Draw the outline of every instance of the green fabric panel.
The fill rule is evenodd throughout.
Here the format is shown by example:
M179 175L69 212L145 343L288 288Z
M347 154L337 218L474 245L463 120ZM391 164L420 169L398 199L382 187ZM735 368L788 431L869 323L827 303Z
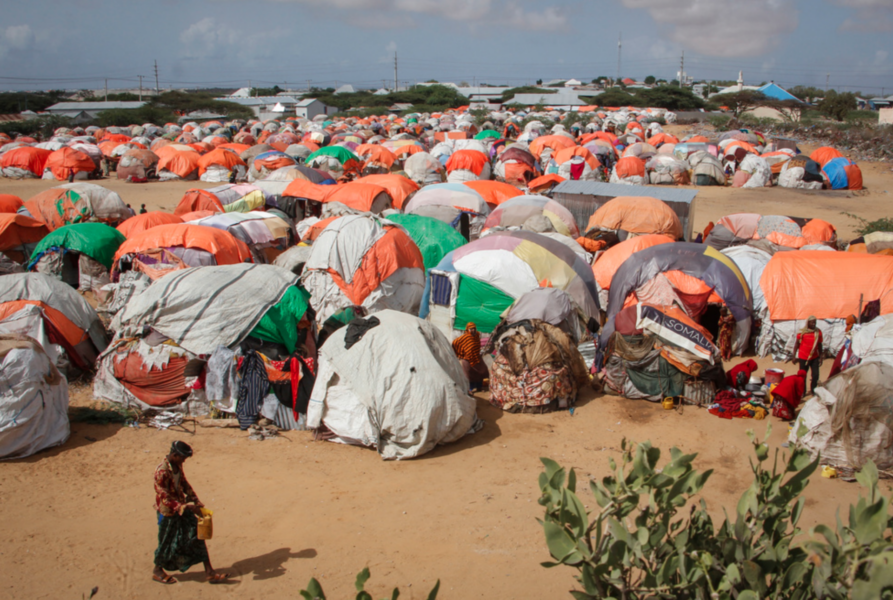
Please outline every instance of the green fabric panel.
M280 301L264 314L250 335L266 341L283 344L292 353L296 350L298 337L297 328L299 322L308 308L310 294L301 287L292 286L286 292Z
M342 146L326 146L314 152L305 159L305 163L309 163L314 159L319 156L325 155L334 157L343 164L351 159L357 160L357 156L348 149Z
M651 396L659 396L661 399L668 396L678 396L684 393L685 375L662 357L658 357L659 365L658 371L649 371L635 370L628 367L626 371L630 380L637 389Z
M406 214L395 214L387 217L387 219L405 228L410 237L420 250L426 271L437 266L446 254L465 244L466 240L461 234L448 224L437 219L420 215Z
M501 314L515 301L512 297L490 285L470 277L460 274L460 278L456 309L456 316L454 324L455 329L463 330L468 322L473 322L481 333L491 333L501 320Z
M41 254L54 247L60 247L86 255L108 268L112 266L114 256L120 246L127 238L114 228L102 223L80 223L61 227L53 231L41 240L35 249L33 256Z

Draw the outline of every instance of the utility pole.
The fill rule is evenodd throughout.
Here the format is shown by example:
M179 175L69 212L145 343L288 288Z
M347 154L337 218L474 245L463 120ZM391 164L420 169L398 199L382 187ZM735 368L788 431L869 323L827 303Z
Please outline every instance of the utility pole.
M395 50L394 55L394 92L398 92L398 62L397 53Z
M307 81L307 86L308 92L310 91L311 87L311 80L309 79L305 81Z
M158 71L157 60L155 60L154 63L155 86L155 92L157 96L159 92L159 86Z
M825 90L827 94L827 92L829 88L830 73L827 73L826 76L826 85Z
M139 100L142 101L142 80L143 76L142 75L138 75L139 81Z
M620 31L618 41L618 48L617 71L617 75L615 85L619 84L620 79L621 67L622 45L622 33Z
M684 71L684 51L683 49L681 56L680 70L679 79L680 87L684 87L685 72Z
M106 77L105 82L105 102L109 101L108 100L108 80Z

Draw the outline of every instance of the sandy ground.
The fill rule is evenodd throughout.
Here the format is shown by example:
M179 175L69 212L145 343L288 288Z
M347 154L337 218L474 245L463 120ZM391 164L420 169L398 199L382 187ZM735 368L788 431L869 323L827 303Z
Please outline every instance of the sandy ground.
M479 415L487 423L482 431L416 460L400 463L383 462L373 450L312 441L308 432L290 432L276 439L256 443L238 430L167 431L73 424L71 438L64 446L0 466L0 513L5 517L0 536L0 598L79 598L98 585L98 598L293 598L312 576L320 580L331 598L352 597L355 574L367 565L373 573L369 588L375 597L389 596L390 586L400 586L402 599L425 598L438 577L442 582L440 598L563 598L574 583L571 569L543 569L538 563L549 559L540 525L537 482L541 455L576 468L580 476L605 477L609 457L617 457L622 437L698 453L697 469L716 469L703 495L715 517L734 507L751 480L748 429L765 432L767 421L722 420L694 407L669 412L654 404L586 393L573 414L505 415L479 395ZM185 470L202 500L215 511L215 538L208 543L215 566L235 575L230 585L212 587L202 582L200 568L181 576L178 585L162 586L149 580L156 533L151 474L175 438L185 440L196 449ZM754 190L700 188L695 229L727 213L744 211L819 217L836 224L843 240L852 237L852 221L839 213L846 210L871 219L889 215L887 190L893 191L890 163L862 164L868 191L861 193L799 193L777 188ZM833 522L836 511L858 498L858 485L813 476L801 525ZM112 180L103 182L133 206L172 210L186 189L210 184L190 183L128 184ZM0 191L26 198L54 184L50 182L1 180ZM772 419L772 445L779 446L787 435L787 425ZM79 404L89 403L89 388L74 385L72 398ZM581 496L591 509L597 506L587 489ZM764 358L760 370L773 363Z

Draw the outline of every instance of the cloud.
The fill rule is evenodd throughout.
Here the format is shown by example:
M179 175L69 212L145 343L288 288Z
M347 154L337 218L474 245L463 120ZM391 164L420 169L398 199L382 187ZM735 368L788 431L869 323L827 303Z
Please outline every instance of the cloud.
M11 52L26 50L34 44L35 38L34 32L28 24L9 26L0 33L0 58L4 57Z
M347 23L353 26L365 29L378 29L382 30L397 29L409 29L417 27L415 20L409 15L404 15L385 12L362 12L357 14L352 14L347 17Z
M888 51L882 50L877 50L875 54L874 66L879 67L886 66L889 55Z
M541 11L528 11L511 1L503 10L509 24L516 28L529 31L543 31L554 32L568 29L568 21L566 12L558 7L547 7Z
M852 9L854 12L853 16L847 18L839 25L839 30L863 33L884 33L893 32L893 3L889 0L828 0L833 4L840 7Z
M779 44L781 36L793 32L798 25L798 14L792 0L670 0L623 0L623 5L628 8L647 10L655 21L668 28L667 37L678 44L703 54L719 57L759 56L767 53Z
M207 17L188 26L180 35L180 42L202 55L212 55L224 47L234 44L238 41L238 35L236 31L228 26L220 23L212 17Z

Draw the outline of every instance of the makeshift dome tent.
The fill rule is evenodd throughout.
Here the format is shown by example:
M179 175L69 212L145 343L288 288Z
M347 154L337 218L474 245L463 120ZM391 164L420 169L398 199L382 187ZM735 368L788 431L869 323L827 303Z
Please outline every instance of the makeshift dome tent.
M797 252L780 252L775 254L766 266L760 279L760 286L765 296L770 319L763 321L758 346L759 356L766 356L771 352L776 360L786 360L795 354L796 333L810 316L817 316L817 326L823 333L825 353L834 357L844 343L845 319L851 315L859 315L862 308L870 302L880 301L880 314L893 313L893 257L852 253L801 250Z
M30 337L23 335L0 333L0 400L0 459L24 458L45 449L65 443L70 434L68 411L68 382L59 372L48 355L37 341ZM4 325L0 321L0 332Z
M468 382L448 340L433 325L413 316L385 309L374 316L381 323L368 329L353 343L353 326L344 327L333 333L320 350L318 374L308 410L307 424L311 429L324 427L334 435L331 441L374 447L383 459L405 459L420 456L437 446L459 440L477 426L476 401L467 394Z
M411 214L392 214L385 217L390 221L404 228L418 248L423 258L424 266L426 270L437 266L448 253L465 244L467 240L448 224L434 218Z
M360 159L364 160L363 167L363 173L386 173L390 170L397 158L390 150L378 144L362 144L356 148L356 153Z
M159 225L183 223L181 217L168 213L160 211L151 211L128 218L116 228L126 239Z
M802 155L799 155L782 164L781 171L778 180L778 185L782 187L796 189L808 189L821 190L825 185L825 178L820 164Z
M279 169L293 167L297 166L297 161L292 157L282 152L275 150L269 150L258 154L248 159L244 156L247 153L243 153L242 157L249 166L248 175L248 181L251 182L268 177L271 173Z
M548 172L555 172L567 180L596 180L602 175L601 163L598 159L589 149L578 146L573 146L553 153L548 168Z
M392 208L393 201L389 193L384 187L358 180L343 185L333 186L323 201L324 203L337 202L357 211L379 214L384 210Z
M497 206L510 199L524 194L517 188L504 182L485 180L479 180L477 181L468 181L463 184L478 192L484 198L491 210L495 209Z
M723 216L710 231L705 239L705 243L718 250L722 250L728 247L744 244L749 240L754 239L762 215L754 213L737 213Z
M693 185L725 185L726 181L726 175L721 161L714 155L704 150L700 150L692 153L688 157L688 162L692 169L692 173L691 177Z
M51 230L70 224L86 222L101 222L114 226L130 217L133 213L124 203L118 194L97 185L84 183L73 183L52 188L36 195L23 204L28 216L43 223Z
M662 244L671 243L676 240L666 235L660 234L645 234L628 239L609 248L597 257L592 267L593 272L598 289L600 306L607 307L608 303L608 295L614 275L623 263L633 255L643 249Z
M213 188L203 189L194 188L187 191L174 210L174 215L178 216L200 210L211 210L217 212L248 212L262 208L266 205L273 203L272 196L255 185L247 184L231 184L227 183Z
M552 154L566 148L571 148L576 146L574 139L566 135L548 135L535 138L529 144L529 152L536 157L542 167L546 166L551 158Z
M628 184L635 185L643 185L647 183L646 176L645 161L638 157L634 156L627 156L618 160L612 169L610 179L610 183Z
M16 213L23 205L22 199L17 196L10 194L0 194L0 213Z
M307 166L318 168L330 173L336 179L345 174L354 173L359 173L362 168L362 162L357 155L348 149L341 146L326 146L321 148L307 157L306 162Z
M588 233L593 230L614 231L623 240L638 234L664 234L676 239L683 239L682 225L677 215L669 205L662 201L654 198L641 196L619 196L610 200L597 209L590 218L586 229Z
M605 391L633 399L660 401L669 396L685 395L687 385L709 386L711 381L724 380L719 350L713 343L711 334L678 307L636 303L623 309L603 332L602 341L605 354L603 367Z
M36 246L49 232L45 225L27 216L10 213L0 213L0 253L4 254L17 263L24 264L30 260Z
M567 246L547 236L527 231L498 231L463 246L447 255L434 269L430 269L420 316L426 317L451 336L454 329L462 331L468 322L474 322L480 331L487 333L496 327L504 310L524 294L539 287L552 287L566 291L585 319L598 318L599 308L595 283L591 268L582 258Z
M251 259L251 254L247 246L228 232L213 228L183 223L179 224L159 225L127 239L118 249L115 255L112 270L112 279L117 279L118 275L131 269L144 273L154 280L175 270L201 266L215 266L240 263Z
M600 341L603 348L614 329L614 319L626 305L630 295L634 294L639 302L661 307L677 304L695 321L699 321L710 304L723 304L730 310L736 322L732 343L733 352L740 355L747 347L752 321L752 296L743 275L731 259L712 248L702 244L680 242L669 245L663 244L643 249L633 254L617 269L611 282L607 312L607 321Z
M55 179L59 181L66 181L73 177L80 179L85 179L97 169L97 164L87 153L68 147L64 147L47 155L43 179Z
M414 195L412 199L403 207L403 211L408 214L416 214L433 217L450 224L455 228L459 228L461 224L461 218L464 213L468 215L470 237L474 238L478 236L490 210L483 196L468 186L458 183L446 183L426 186Z
M0 320L6 319L31 305L40 309L44 327L51 342L62 346L72 364L81 370L90 370L100 352L106 348L108 342L104 328L95 311L86 300L71 287L52 277L37 273L16 273L2 276L3 284L0 288Z
M126 151L117 163L116 170L116 178L124 180L140 180L153 178L157 177L157 165L160 159L155 153L149 150L135 149Z
M487 155L485 153L471 149L458 150L451 155L445 165L447 173L447 181L451 183L460 183L468 181L481 180L489 180L491 172L490 165Z
M809 245L815 244L834 245L837 239L835 228L828 222L818 219L804 219L774 215L760 216L752 239L759 240L766 240L776 245L799 249Z
M109 272L115 252L125 240L124 235L110 226L100 223L79 223L62 227L51 232L42 239L35 248L28 269L56 277L82 291L92 291L109 282Z
M272 264L286 269L294 273L299 276L303 273L304 267L311 253L312 247L308 245L300 244L290 248L275 258Z
M513 198L501 204L489 215L484 225L485 230L495 227L522 227L531 217L542 216L548 219L555 231L563 235L575 238L579 236L579 231L573 216L566 208L557 202L544 196L524 195Z
M804 404L790 430L788 441L792 447L800 446L806 449L812 458L821 457L822 463L837 467L859 470L871 459L878 469L888 471L893 465L893 448L891 442L893 427L893 404L890 393L893 382L893 366L878 361L855 366L830 379L814 391L814 396Z
M412 180L402 175L395 173L389 174L377 174L365 176L355 181L377 185L385 189L389 194L393 201L393 208L400 210L411 196L420 189L419 185Z
M588 368L576 345L579 340L580 322L572 302L565 292L552 288L538 288L521 296L506 312L506 316L493 333L484 349L486 353L496 352L490 370L490 403L510 412L547 412L572 406L576 403L578 391L590 381Z
M186 385L186 377L200 375L206 358L222 347L231 349L250 335L260 337L257 331L266 315L284 300L298 279L295 275L284 269L270 265L235 264L182 270L155 282L129 301L120 317L120 328L111 344L101 357L94 385L94 394L103 400L141 409L163 407L167 410L189 410L197 408L196 412L207 412L207 407L189 407L185 401L190 397L191 387ZM288 334L291 327L295 329L301 305L300 298L296 298L287 327L283 326L281 334Z
M893 255L893 232L885 232L877 231L865 235L855 239L850 242L846 250L850 252Z
M836 190L842 189L861 190L863 186L863 182L861 170L855 163L844 157L840 157L831 160L824 164L822 169L822 173L828 181L831 189Z
M646 164L646 171L648 175L649 182L653 185L686 185L690 184L689 175L690 166L687 162L681 161L671 155L657 155L649 160Z
M443 164L432 155L425 152L419 152L407 158L404 164L404 171L409 178L420 185L425 185L444 182L445 178L445 170Z
M334 220L319 235L314 243L302 277L302 285L311 293L311 302L320 324L339 310L353 306L363 306L369 313L387 309L416 313L423 293L425 277L423 259L418 248L403 229L386 220L364 215L350 215Z
M212 182L229 182L235 171L235 178L240 180L245 178L247 174L247 166L236 152L225 149L218 148L203 155L198 161L199 177L201 181Z
M0 174L6 177L21 179L22 178L41 178L44 172L47 160L51 153L49 150L27 146L22 146L3 153L0 163Z
M260 264L269 264L282 252L294 242L294 233L290 225L283 219L269 212L252 211L247 213L221 213L188 222L190 224L204 226L226 231L245 244L251 253L254 262Z
M494 176L499 181L503 181L514 186L524 186L537 176L539 166L534 155L522 146L517 144L509 147L496 157L494 169Z
M844 158L844 155L838 150L834 148L826 146L822 146L813 151L809 158L818 163L822 168L831 161L838 158Z
M199 153L190 149L190 151L173 151L159 155L160 157L156 167L159 179L163 181L180 179L185 180L196 180L198 177L198 162L201 157Z

